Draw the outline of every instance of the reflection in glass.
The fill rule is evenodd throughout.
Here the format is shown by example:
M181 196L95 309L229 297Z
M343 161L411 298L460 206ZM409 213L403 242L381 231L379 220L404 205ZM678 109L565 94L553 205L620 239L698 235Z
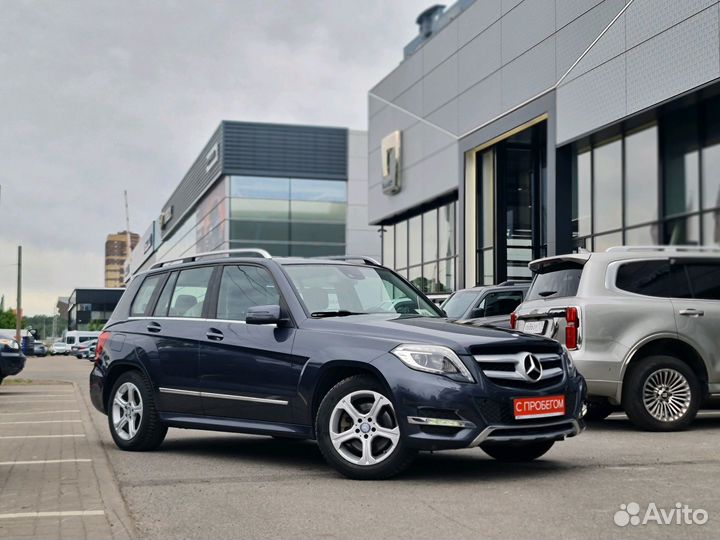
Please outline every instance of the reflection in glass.
M290 198L294 200L337 202L347 202L347 183L343 181L296 179L290 179Z
M699 167L698 134L696 115L689 113L686 109L669 114L665 121L670 129L665 130L664 151L664 183L665 215L669 216L697 211L699 206Z
M403 268L407 267L408 259L407 226L407 221L403 221L395 224L395 260L396 268Z
M657 220L658 180L657 126L653 126L625 137L625 215L626 225L633 225Z
M434 209L427 212L422 216L423 225L423 237L422 241L423 245L423 262L432 261L438 258L437 249L438 251L438 238L437 234L438 230L438 211Z
M702 150L702 157L703 209L720 207L720 96L708 101L705 107L705 129L704 146ZM706 232L705 237L706 244L710 237Z
M233 176L231 179L231 197L235 197L259 199L283 199L288 200L290 197L290 180L286 178L258 177L247 177Z
M709 245L720 245L720 210L714 210L716 211L706 212L703 216L703 226L704 244Z
M573 164L573 190L572 205L573 237L586 236L591 234L592 215L591 182L591 152L589 150L578 153Z
M699 245L700 241L699 226L699 216L670 220L665 223L665 233L664 244L671 245Z
M394 253L395 253L394 246L394 225L386 225L382 227L384 230L382 238L383 251L382 256L382 264L387 267L391 268L395 268Z
M444 206L439 209L439 257L446 257L454 256L456 254L455 245L455 213L456 203L452 202Z
M625 231L625 245L643 246L654 245L658 245L658 224L651 225L633 228Z
M425 264L423 267L423 286L422 290L427 293L431 293L435 291L437 287L437 272L438 266L436 261Z
M611 234L596 236L594 239L594 251L599 252L604 251L611 247L618 246L622 245L622 233L613 233Z
M344 223L346 214L346 203L314 201L304 201L292 200L290 203L290 221L310 221L329 222Z
M252 199L232 198L230 201L230 214L232 219L252 219L279 220L288 221L290 218L290 210L289 201L285 200L274 200Z
M593 212L594 232L601 232L622 227L622 145L620 140L616 140L593 149L594 203Z
M442 292L449 292L455 289L455 259L451 258L438 261L438 282L436 286L435 292L441 293Z
M408 280L419 289L423 291L423 286L422 267L412 267L408 269Z
M345 224L313 223L290 222L290 240L293 242L320 242L345 243Z
M261 221L253 221L231 220L231 238L234 240L250 240L279 241L288 242L290 239L289 226L289 222Z
M408 265L413 266L421 263L422 261L421 255L422 243L422 227L421 216L420 215L410 218L408 228L409 237L408 244Z

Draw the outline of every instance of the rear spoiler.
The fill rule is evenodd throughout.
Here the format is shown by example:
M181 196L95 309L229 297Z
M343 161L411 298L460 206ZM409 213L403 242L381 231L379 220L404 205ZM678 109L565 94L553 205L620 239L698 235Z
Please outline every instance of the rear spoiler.
M576 253L574 254L568 254L564 255L547 257L535 260L529 263L529 269L534 272L540 272L543 268L564 262L569 262L583 265L588 261L591 256L591 253Z

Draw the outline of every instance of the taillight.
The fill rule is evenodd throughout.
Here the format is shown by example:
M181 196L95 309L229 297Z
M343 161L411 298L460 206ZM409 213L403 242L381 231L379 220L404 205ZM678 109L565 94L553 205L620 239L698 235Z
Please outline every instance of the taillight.
M567 307L565 315L566 321L565 336L566 346L568 350L576 350L578 347L579 315L576 307Z
M110 336L110 332L103 331L98 338L96 346L95 355L95 363L98 363L102 354L104 347L105 343Z
M517 314L514 310L510 315L510 325L511 329L516 329L517 323Z

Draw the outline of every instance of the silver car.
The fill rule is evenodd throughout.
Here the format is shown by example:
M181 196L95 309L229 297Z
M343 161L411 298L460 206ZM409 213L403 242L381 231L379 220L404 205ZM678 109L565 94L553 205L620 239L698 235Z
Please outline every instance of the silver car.
M511 324L519 331L551 337L566 345L579 370L588 381L589 419L602 419L621 406L633 423L646 430L667 431L683 429L691 423L701 404L707 397L720 395L720 249L695 247L651 247L611 247L607 252L574 254L538 259L529 265L535 276L526 300L513 314Z

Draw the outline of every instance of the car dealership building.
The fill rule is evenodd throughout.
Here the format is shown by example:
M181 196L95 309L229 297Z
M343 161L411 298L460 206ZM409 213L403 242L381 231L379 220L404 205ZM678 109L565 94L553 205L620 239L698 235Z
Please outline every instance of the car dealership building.
M125 273L126 278L158 261L225 249L263 248L275 256L298 256L365 255L380 258L380 238L377 227L368 226L367 201L367 133L343 128L223 121L207 143L171 196L160 209L159 218L150 224L134 251Z
M369 91L369 221L383 230L383 261L431 292L529 277L527 263L534 258L585 248L598 251L614 245L683 244L720 244L720 62L720 30L718 0L460 0L448 8L434 6L419 16L420 34L406 47L402 63Z

